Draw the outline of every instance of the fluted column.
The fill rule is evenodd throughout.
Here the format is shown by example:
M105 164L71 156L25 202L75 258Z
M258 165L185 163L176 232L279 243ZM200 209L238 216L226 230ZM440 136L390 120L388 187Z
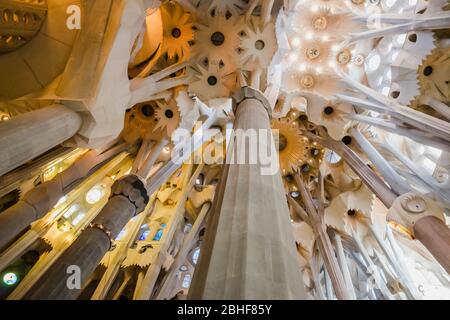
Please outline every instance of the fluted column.
M46 18L47 8L46 0L27 1L21 0L2 0L0 3L0 54L12 51L24 44L34 37L39 31L45 18Z
M236 138L230 144L228 156L207 228L206 236L201 251L201 256L194 275L188 298L193 299L304 299L306 295L300 273L291 223L280 172L279 170L274 174L262 175L263 165L259 156L256 164L229 164L231 159L242 156L241 152L256 152L257 146L245 143L242 139ZM253 129L269 135L269 151L264 151L270 158L270 164L278 164L278 156L271 133L269 114L270 110L269 103L260 91L246 87L236 97L237 108L234 129L248 130ZM261 142L261 133L256 143Z
M80 182L98 169L100 165L123 150L121 144L118 148L114 148L100 155L94 150L90 151L84 155L74 163L66 170L58 174L51 180L43 183L35 188L30 190L21 198L17 204L0 213L0 250L18 234L33 222L41 218L51 210L56 205L60 198L72 191Z
M8 172L33 159L75 135L82 125L82 119L80 115L74 111L60 104L55 104L48 107L20 115L9 120L0 122L0 176Z
M111 197L106 205L90 225L61 256L38 281L24 298L35 300L63 300L75 299L81 292L82 288L96 268L103 257L111 247L113 241L131 218L139 213L143 211L149 200L144 184L136 175L129 175L115 182L112 188L112 192ZM68 271L70 266L77 266L81 272L81 289L71 289L68 285L68 281L71 274Z

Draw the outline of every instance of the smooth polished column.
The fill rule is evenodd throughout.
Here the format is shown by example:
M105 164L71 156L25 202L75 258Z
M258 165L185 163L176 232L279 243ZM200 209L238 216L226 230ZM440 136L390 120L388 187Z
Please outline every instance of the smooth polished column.
M9 120L0 122L0 176L12 170L44 153L75 135L81 127L82 123L82 118L78 113L60 104L55 104L48 107L20 115Z
M112 193L111 197L106 205L90 225L46 272L36 283L30 291L24 298L34 300L72 300L77 298L89 278L96 268L103 257L111 247L113 241L131 218L139 213L143 211L149 200L144 184L137 176L129 175L115 182L112 188ZM70 276L74 273L69 273L71 265L79 268L81 279L81 289L76 289L70 288Z
M450 230L446 224L445 216L441 207L432 199L414 192L410 192L399 196L394 202L388 212L387 219L403 226L418 240L425 246L446 271L450 274Z
M269 137L269 150L263 152L270 157L270 162L278 168L277 173L262 175L264 167L259 156L256 164L230 164L231 159L241 158L243 152L257 152L259 143L262 138L260 133L257 141L246 142L236 137L230 143L227 159L211 213L199 262L194 275L188 298L193 299L305 299L306 297L297 257L295 242L288 208L278 163L278 157L271 131L269 114L271 110L268 101L260 91L246 87L236 97L236 117L234 129L249 130L260 130Z
M417 221L414 227L414 233L416 237L430 252L446 271L450 275L450 230L443 220L432 216L427 216Z

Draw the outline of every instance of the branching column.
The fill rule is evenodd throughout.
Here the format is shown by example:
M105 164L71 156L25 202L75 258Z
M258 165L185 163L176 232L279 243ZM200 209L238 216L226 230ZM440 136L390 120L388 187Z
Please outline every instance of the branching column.
M38 300L48 300L75 299L80 293L82 288L96 268L103 257L111 247L113 241L129 220L134 216L143 211L149 200L144 184L137 176L129 175L115 182L112 188L112 193L111 197L106 205L90 225L60 257L39 280L25 297L25 299ZM81 274L80 289L71 287L70 266L74 266L80 270Z
M33 222L41 218L51 210L56 205L60 198L67 194L80 184L82 180L96 171L100 165L123 150L120 145L119 148L114 148L103 154L99 155L93 150L85 154L66 170L58 174L51 180L45 182L29 191L21 198L17 204L0 213L0 249L2 248L23 230Z
M56 104L48 107L20 115L9 120L0 122L0 176L35 158L75 135L81 127L82 123L82 118L78 113L60 104Z
M355 299L350 288L348 288L341 270L338 263L334 250L327 232L327 228L323 220L323 202L321 202L319 207L320 213L316 208L311 195L306 187L302 177L297 173L294 177L298 187L309 218L308 221L313 229L316 238L316 242L320 253L324 261L325 269L330 278L332 284L336 295L339 300L350 300Z
M38 33L46 16L47 10L46 0L27 1L21 0L2 0L0 3L0 53L11 52L27 42Z
M302 299L306 297L298 263L295 242L280 172L264 175L262 170L263 166L259 156L256 164L230 164L230 159L240 158L240 153L256 152L255 140L248 144L235 137L230 144L227 160L213 206L199 262L194 275L188 298L193 299ZM270 163L278 165L278 156L271 133L269 114L270 108L266 98L259 91L246 87L236 97L236 117L234 129L249 130L259 130L258 140L262 139L261 132L268 134Z
M450 273L450 230L445 223L445 220L442 209L433 200L414 192L409 192L398 196L376 173L366 166L362 160L349 148L342 143L331 139L326 133L322 132L325 138L307 133L304 134L323 146L338 153L355 172L361 179L383 203L389 209L388 220L396 222L409 230L430 252L448 273ZM404 192L406 189L398 189ZM387 165L387 163L382 163L382 165ZM372 156L375 154L369 152Z

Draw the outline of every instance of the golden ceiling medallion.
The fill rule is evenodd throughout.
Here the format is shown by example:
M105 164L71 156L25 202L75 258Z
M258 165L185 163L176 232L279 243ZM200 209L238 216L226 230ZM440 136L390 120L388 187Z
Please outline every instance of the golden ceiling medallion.
M348 49L344 49L344 50L338 53L337 58L337 62L341 65L345 65L349 63L350 63L351 59L352 59L352 55L350 51Z
M328 23L326 17L322 16L321 16L314 19L313 22L314 29L319 30L325 30L327 27Z
M300 84L303 88L308 89L309 89L313 88L315 84L315 80L313 76L309 74L305 74L307 75L303 75L300 80Z

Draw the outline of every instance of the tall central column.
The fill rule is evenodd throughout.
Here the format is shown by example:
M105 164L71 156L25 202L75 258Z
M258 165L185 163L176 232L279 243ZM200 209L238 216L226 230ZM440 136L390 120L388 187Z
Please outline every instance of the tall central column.
M269 115L271 111L269 104L262 93L246 86L236 97L236 117L234 128L236 134L230 144L227 158L207 229L199 263L196 269L189 293L188 299L305 299L304 285L301 277L287 202L279 168L275 174L269 174L262 169L266 168L259 157L255 164L246 163L230 164L231 159L241 158L243 152L251 158L251 153L257 152L265 133L269 138L269 161L278 168L278 157L271 131ZM258 141L251 141L247 144L240 139L239 129L250 137L252 130L258 133Z

